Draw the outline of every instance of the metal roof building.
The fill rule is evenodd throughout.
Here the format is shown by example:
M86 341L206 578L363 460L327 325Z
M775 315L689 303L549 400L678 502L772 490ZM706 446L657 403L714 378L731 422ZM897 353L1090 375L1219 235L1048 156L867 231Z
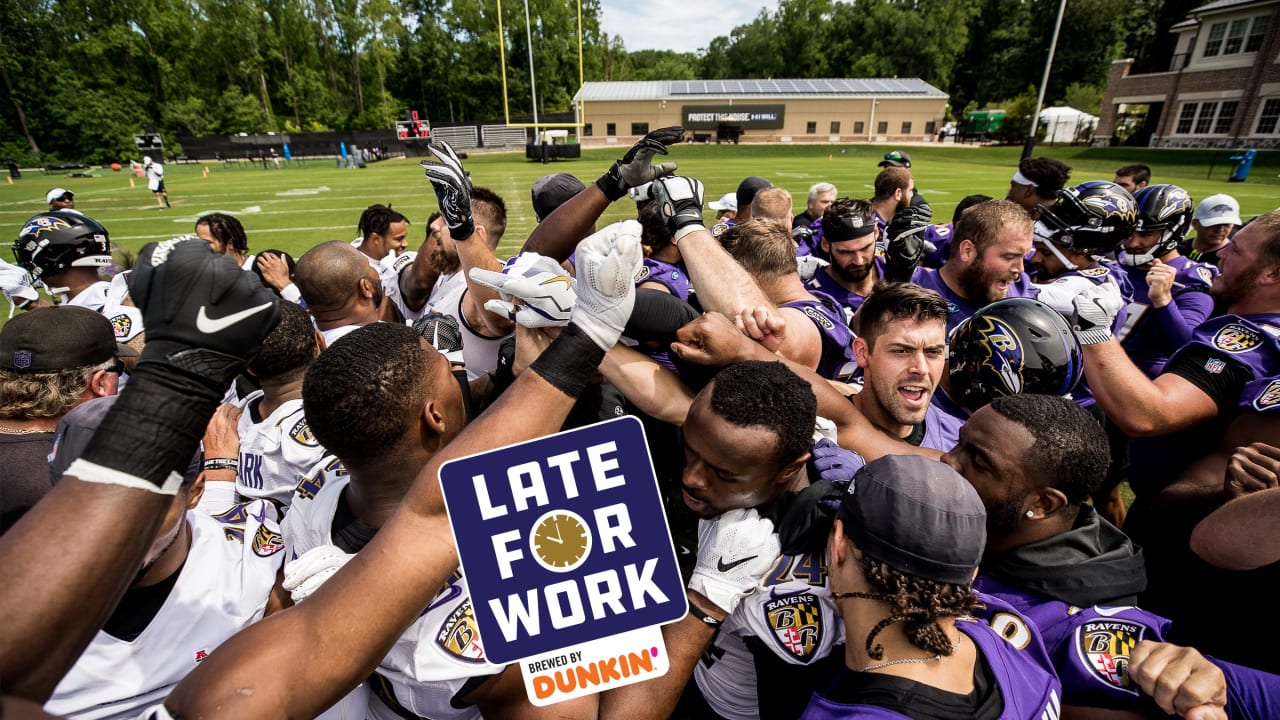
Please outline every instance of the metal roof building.
M620 82L587 82L575 96L574 103L584 142L600 141L628 143L652 129L678 124L703 141L792 142L920 141L934 138L943 123L948 94L916 78L866 79L765 79Z

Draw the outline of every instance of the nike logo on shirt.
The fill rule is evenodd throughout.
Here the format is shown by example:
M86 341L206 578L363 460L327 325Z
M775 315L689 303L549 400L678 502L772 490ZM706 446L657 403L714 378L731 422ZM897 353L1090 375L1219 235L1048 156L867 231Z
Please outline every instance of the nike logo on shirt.
M723 556L717 560L717 568L719 572L727 572L756 558L758 556L754 555L733 561L729 563L725 563Z

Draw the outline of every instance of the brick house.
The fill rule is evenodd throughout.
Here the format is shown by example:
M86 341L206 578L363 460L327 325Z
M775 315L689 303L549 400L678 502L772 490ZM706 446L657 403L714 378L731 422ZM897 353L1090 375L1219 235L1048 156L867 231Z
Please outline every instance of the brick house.
M1214 0L1193 10L1186 19L1170 28L1176 36L1175 50L1167 71L1131 75L1133 58L1113 62L1093 144L1110 145L1128 105L1148 105L1145 125L1137 132L1151 147L1226 147L1280 148L1280 0Z

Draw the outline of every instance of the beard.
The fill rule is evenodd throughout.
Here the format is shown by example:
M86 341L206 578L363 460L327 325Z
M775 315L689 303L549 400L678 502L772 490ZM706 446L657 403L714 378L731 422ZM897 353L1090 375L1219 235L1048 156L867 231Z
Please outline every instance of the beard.
M989 538L1005 537L1015 531L1022 516L1021 508L1024 498L1015 498L1006 500L988 509L987 518L987 529Z
M852 283L856 283L864 281L874 269L874 260L864 265L853 264L846 266L842 266L833 262L829 267L830 271L833 272L836 277L844 282Z
M958 280L966 299L976 307L981 307L1005 298L1006 294L993 287L1007 274L1003 272L994 272L988 271L981 265L976 262L962 269L959 275Z
M457 272L460 268L460 259L456 253L446 253L443 249L431 250L430 261L430 267L436 272L441 275L447 275Z
M1231 278L1225 275L1220 276L1210 289L1210 295L1214 299L1215 313L1224 313L1233 305L1248 295L1261 271L1260 267L1252 267L1244 271L1243 277Z

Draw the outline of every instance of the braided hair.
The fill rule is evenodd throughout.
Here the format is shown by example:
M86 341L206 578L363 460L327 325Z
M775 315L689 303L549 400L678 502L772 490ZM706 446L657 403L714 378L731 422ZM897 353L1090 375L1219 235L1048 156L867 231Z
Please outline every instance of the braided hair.
M944 618L970 615L976 604L976 597L969 584L962 585L933 581L906 574L863 553L861 559L862 569L868 582L877 593L854 593L859 597L881 601L891 606L890 615L875 626L865 640L868 657L877 660L883 659L884 648L874 640L884 629L898 622L904 622L904 633L911 644L927 652L948 656L956 649L937 620Z

